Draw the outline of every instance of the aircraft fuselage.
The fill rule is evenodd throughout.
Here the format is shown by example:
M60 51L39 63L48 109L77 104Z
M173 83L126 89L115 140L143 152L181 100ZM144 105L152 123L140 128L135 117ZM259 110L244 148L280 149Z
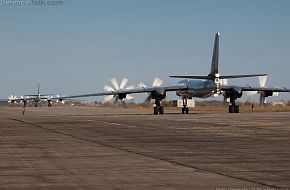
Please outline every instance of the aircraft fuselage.
M209 97L213 95L217 88L215 83L213 81L209 80L186 80L188 79L178 82L181 83L185 84L188 88L187 90L181 90L176 92L177 95L179 96L183 96L189 98L194 97L201 98L205 98Z

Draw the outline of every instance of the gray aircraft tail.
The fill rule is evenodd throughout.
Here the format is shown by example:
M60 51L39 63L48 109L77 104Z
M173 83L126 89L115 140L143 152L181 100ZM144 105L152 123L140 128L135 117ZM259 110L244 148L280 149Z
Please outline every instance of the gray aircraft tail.
M210 72L207 76L193 75L177 75L179 76L173 75L169 77L178 78L184 78L195 79L214 80L217 78L222 79L241 78L250 77L261 76L265 76L268 74L258 74L240 75L224 75L220 76L218 72L219 62L219 40L220 34L218 31L215 35L215 38L213 51L211 67Z
M215 38L213 51L212 60L211 67L210 71L209 76L215 77L216 74L218 74L218 69L219 63L218 65L219 59L219 38L220 34L219 32L215 34Z

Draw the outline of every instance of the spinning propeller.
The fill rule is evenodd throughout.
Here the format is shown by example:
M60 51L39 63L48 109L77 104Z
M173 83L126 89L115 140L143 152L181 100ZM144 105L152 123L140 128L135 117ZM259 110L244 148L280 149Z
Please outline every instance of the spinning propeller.
M113 86L113 87L106 85L104 86L104 90L108 92L112 92L112 93L116 92L116 94L104 96L104 102L109 102L113 100L113 103L116 104L119 99L122 100L132 100L134 97L132 95L128 94L122 94L117 92L125 89L129 90L134 88L134 85L131 85L127 86L128 82L128 80L127 78L123 78L119 86L118 82L114 77L113 79L112 77L111 82Z
M27 95L26 97L21 96L21 100L20 103L24 103L27 102L27 97L28 99Z
M163 81L161 79L156 77L153 82L152 85L152 87L160 87L163 83ZM152 93L148 93L148 95L144 102L145 104L149 104L151 102L152 98ZM138 88L143 88L147 87L144 83L140 82L138 86Z
M56 101L56 103L62 102L60 103L65 104L65 102L61 97L60 95L56 95L56 96L58 99ZM51 95L50 99L50 101L52 97ZM61 96L63 97L66 95ZM48 102L48 97L47 100Z
M18 103L16 102L17 96L11 95L8 97L8 103Z
M253 96L257 94L260 94L259 101L260 105L263 105L264 104L266 99L265 100L266 95L265 97L265 92L263 91L247 91L246 94L248 96ZM259 87L264 88L266 86L267 76L260 76L258 77ZM278 96L279 93L277 92L273 92L273 96Z

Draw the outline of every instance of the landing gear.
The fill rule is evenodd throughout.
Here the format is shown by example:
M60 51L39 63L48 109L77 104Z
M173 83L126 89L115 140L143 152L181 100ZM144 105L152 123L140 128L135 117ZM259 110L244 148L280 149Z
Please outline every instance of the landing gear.
M189 112L189 108L187 107L182 107L182 114L188 114Z
M230 102L231 104L229 106L229 113L239 113L239 105L236 105L235 101L236 99L230 97Z
M52 105L50 99L48 102L48 107L51 107Z
M182 110L182 114L188 114L189 112L189 108L187 106L187 98L183 97L182 99L183 103L182 107L183 105Z
M38 105L39 104L35 103L35 107L38 107Z
M154 115L159 115L157 114L163 115L164 113L164 108L165 107L161 106L161 100L157 99L155 99L155 104L156 106L154 108Z
M239 113L239 105L229 105L229 113Z
M27 105L27 101L25 99L23 102L22 114L24 115L25 113L25 109Z

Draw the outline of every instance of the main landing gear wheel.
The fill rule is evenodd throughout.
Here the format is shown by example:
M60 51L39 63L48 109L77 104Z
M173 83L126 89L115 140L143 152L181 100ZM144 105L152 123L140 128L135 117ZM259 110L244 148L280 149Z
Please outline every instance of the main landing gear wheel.
M183 97L182 99L183 105L182 110L182 114L188 114L189 112L189 108L187 106L187 97Z
M182 114L188 114L189 112L189 108L187 107L182 107Z
M239 113L239 105L229 105L229 113Z
M162 106L155 106L154 109L154 115L159 115L157 114L163 115L164 113L164 107Z
M156 106L154 108L154 115L159 115L157 114L163 115L164 113L164 108L165 107L161 106L161 100L157 99L155 99L155 102Z
M235 103L236 99L235 97L230 97L229 114L230 113L239 113L239 105L236 105L236 101Z

